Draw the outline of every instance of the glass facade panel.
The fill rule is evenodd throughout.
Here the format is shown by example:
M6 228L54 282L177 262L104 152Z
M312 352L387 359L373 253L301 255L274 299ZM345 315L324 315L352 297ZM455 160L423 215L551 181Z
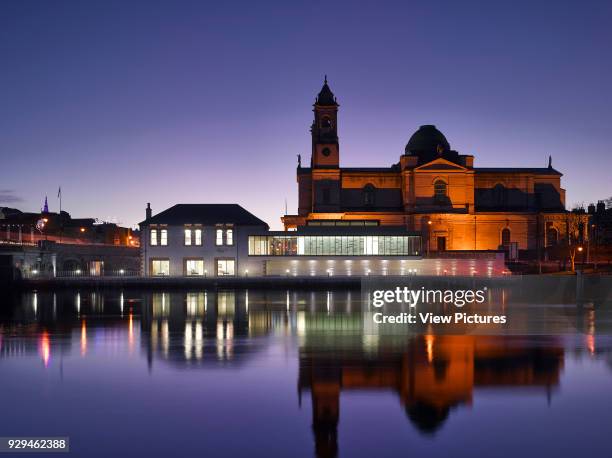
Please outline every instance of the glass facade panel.
M275 236L249 236L248 248L249 255L268 256L379 256L415 256L419 254L420 236L321 236L317 235L297 236L273 235Z

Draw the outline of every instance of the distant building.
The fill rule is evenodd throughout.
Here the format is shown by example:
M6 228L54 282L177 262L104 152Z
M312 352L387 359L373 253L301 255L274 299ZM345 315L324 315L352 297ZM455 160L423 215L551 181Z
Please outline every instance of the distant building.
M0 242L35 243L39 241L53 241L65 244L101 244L137 247L139 242L139 234L133 233L132 229L108 222L100 221L94 218L72 218L68 212L63 211L59 213L47 212L36 213L32 212L23 212L17 209L5 207L0 207Z
M388 167L341 168L338 129L338 103L326 80L314 104L314 120L311 128L312 144L310 164L305 168L298 158L297 177L299 194L298 213L281 218L287 230L309 226L356 222L385 226L400 226L423 235L426 251L469 250L504 250L509 254L530 250L532 255L544 248L556 245L566 234L565 190L561 186L561 173L553 168L550 158L547 168L479 168L474 165L474 156L454 151L443 134L434 125L422 125L410 138L398 162Z

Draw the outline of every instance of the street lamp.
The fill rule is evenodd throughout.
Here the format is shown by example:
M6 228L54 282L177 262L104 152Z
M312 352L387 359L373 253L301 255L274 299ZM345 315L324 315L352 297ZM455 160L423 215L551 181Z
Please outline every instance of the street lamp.
M430 253L430 249L431 231L431 227L432 223L431 219L427 221L428 227L427 242L427 257L429 257Z

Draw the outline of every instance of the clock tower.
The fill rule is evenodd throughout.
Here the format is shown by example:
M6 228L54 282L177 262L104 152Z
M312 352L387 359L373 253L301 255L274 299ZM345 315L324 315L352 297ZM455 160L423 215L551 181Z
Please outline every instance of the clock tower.
M314 120L311 127L312 141L312 155L311 164L312 168L339 168L339 147L337 129L337 115L339 106L333 93L328 85L326 76L324 84L316 99L313 110L314 114Z

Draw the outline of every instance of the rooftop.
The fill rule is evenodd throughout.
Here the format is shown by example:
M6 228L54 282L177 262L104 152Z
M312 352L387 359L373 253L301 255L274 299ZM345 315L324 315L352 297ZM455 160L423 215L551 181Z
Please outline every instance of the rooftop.
M263 221L237 204L177 204L165 210L140 223L141 225L156 224L181 225L184 224L201 224L205 225L224 224L231 224L249 226L264 226L268 229L268 224Z

